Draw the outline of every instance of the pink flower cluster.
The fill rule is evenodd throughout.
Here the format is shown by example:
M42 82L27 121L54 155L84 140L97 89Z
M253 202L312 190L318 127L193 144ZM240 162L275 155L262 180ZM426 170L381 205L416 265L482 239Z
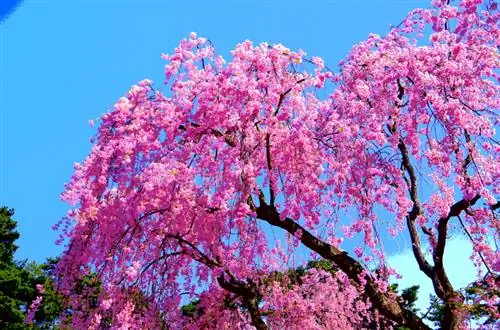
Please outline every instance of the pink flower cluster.
M242 330L250 325L250 317L242 308L229 309L223 304L226 298L241 306L241 297L223 291L216 281L221 274L257 283L266 274L291 267L294 253L305 235L301 229L286 242L271 234L254 207L264 200L275 206L282 220L288 217L335 246L361 234L363 244L355 249L355 256L374 267L385 256L380 244L386 231L395 236L405 229L410 210L420 207L415 220L435 249L438 224L457 200L469 201L479 198L463 215L465 228L474 242L476 260L484 260L491 269L498 271L499 255L487 242L498 233L500 223L491 208L497 203L500 183L499 149L495 137L500 103L498 81L498 12L479 10L478 1L462 1L458 8L434 0L435 8L411 12L400 27L392 29L386 37L374 35L354 46L337 73L329 72L321 58L308 59L304 51L293 51L281 45L241 43L232 51L232 59L226 62L206 39L191 34L166 58L165 82L170 90L165 94L154 88L152 80L139 81L101 120L91 153L82 164L76 164L74 174L61 197L75 208L58 224L67 247L58 268L63 293L73 292L84 271L94 271L103 285L99 308L84 311L89 315L75 313L71 320L76 328L98 327L105 314L117 328L150 328L164 322L173 326L212 327L237 324ZM263 308L270 311L265 321L278 329L301 323L304 328L357 328L370 307L348 281L363 283L374 274L367 268L360 277L347 279L342 273L334 276L320 272L308 274L303 285L287 290L278 284L263 289ZM206 314L188 322L180 311L182 296L201 299ZM415 172L413 177L404 171L402 149ZM429 43L417 37L427 27L433 28ZM85 305L76 293L71 299L75 310ZM376 281L382 293L386 291L387 279ZM140 295L144 303L137 305L131 294ZM280 246L289 242L289 254Z

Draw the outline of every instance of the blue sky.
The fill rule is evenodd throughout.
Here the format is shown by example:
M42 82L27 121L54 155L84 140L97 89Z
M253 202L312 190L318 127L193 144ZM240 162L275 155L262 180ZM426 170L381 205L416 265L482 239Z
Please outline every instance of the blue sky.
M476 270L471 260L467 257L472 254L472 246L468 240L457 238L453 238L447 242L444 258L444 265L450 280L455 288L462 288L466 286L476 279ZM400 288L406 288L416 284L420 285L418 299L415 306L422 312L426 312L430 302L429 295L435 293L431 282L424 273L419 270L418 265L411 251L407 249L393 255L388 260L390 265L398 270L404 276L398 282ZM427 254L427 259L431 262L432 258Z
M418 6L427 6L428 1L280 1L274 0L262 1L101 1L42 0L22 2L0 25L1 55L2 70L0 76L1 102L1 177L0 203L15 208L21 234L17 257L40 261L61 251L53 245L56 235L50 228L68 209L59 199L64 183L69 180L74 162L83 160L90 150L89 138L93 133L87 122L107 111L120 96L136 81L149 77L161 85L164 61L160 59L160 54L172 51L179 41L193 31L212 40L220 53L227 57L234 45L246 39L258 42L282 43L293 49L301 48L311 56L321 56L332 68L347 54L352 44L366 38L370 32L382 34L388 31L389 24L398 24L409 10Z
M321 56L331 68L335 68L338 61L346 55L353 44L364 39L372 32L380 34L387 32L390 24L398 24L411 8L428 6L429 1L393 0L378 1L318 0L194 1L183 1L42 0L22 2L4 21L0 20L0 147L0 204L15 208L21 234L17 257L40 261L60 253L60 249L53 244L57 236L50 227L65 214L67 207L58 199L64 184L71 177L73 163L82 161L90 150L89 139L94 132L88 125L88 120L96 118L108 110L131 85L144 78L151 78L161 86L164 62L159 54L171 52L178 42L192 31L212 40L220 53L227 57L235 44L247 39L257 42L282 43L293 49L301 48L311 56ZM428 280L419 278L420 273L412 256L404 251L405 242L396 242L391 263L407 275L403 281L403 287L419 282L431 285ZM452 280L459 287L474 278L473 268L457 261L456 256L464 256L469 244L464 241L455 240L445 257L450 266L462 265L459 270L453 272ZM422 297L426 298L431 289L430 285L423 288Z

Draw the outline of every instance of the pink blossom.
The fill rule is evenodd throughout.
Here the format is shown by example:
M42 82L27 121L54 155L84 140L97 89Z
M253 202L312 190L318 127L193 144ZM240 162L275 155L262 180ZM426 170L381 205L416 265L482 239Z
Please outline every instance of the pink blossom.
M71 295L70 308L75 311L69 321L74 329L96 326L100 316L109 315L115 328L160 328L163 323L178 329L199 329L214 321L219 328L249 329L255 321L240 290L262 298L257 309L266 313L265 322L276 328L333 329L361 328L365 320L402 327L403 314L392 315L399 298L387 290L387 278L394 274L384 268L387 234L413 236L415 253L425 245L439 261L439 242L459 233L458 212L474 244L473 258L479 269L484 262L492 269L498 266L498 253L485 243L498 232L498 221L491 210L499 191L500 166L497 146L491 142L499 122L495 110L499 108L497 46L499 33L494 14L478 10L479 0L464 0L456 7L448 6L446 1L433 1L435 7L411 11L401 24L382 37L373 35L353 47L334 74L325 70L324 60L279 45L255 44L247 40L237 45L227 61L217 54L212 44L192 33L168 55L163 54L168 95L155 90L150 80L139 81L101 118L90 154L77 166L61 197L73 210L56 226L61 235L58 243L68 242L58 267L59 289ZM271 280L276 272L285 273L305 261L320 256L330 261L336 273L309 268L300 285L285 277L284 283ZM83 275L95 270L103 289L98 294L101 308L89 311L88 293L77 289ZM182 317L178 307L190 299L198 299L204 314L189 321ZM454 303L455 291L447 288L447 303ZM493 294L496 285L489 281L483 290ZM434 29L429 42L418 35ZM436 265L419 265L431 275ZM370 303L375 303L382 313L371 313ZM344 249L359 241L352 255ZM464 321L466 312L450 315ZM433 275L434 287L443 286ZM227 308L228 301L242 308ZM365 302L364 290L371 290Z

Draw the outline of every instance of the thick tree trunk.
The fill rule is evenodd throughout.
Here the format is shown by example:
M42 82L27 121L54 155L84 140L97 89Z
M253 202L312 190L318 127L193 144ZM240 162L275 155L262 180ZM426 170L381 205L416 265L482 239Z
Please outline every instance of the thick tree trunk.
M461 317L457 316L456 313L450 312L452 313L445 313L443 320L441 324L441 329L446 330L457 330L461 329L460 326L462 322Z
M455 298L451 299L452 302L445 303L444 308L443 318L441 322L441 329L446 330L457 330L461 329L461 325L463 321L463 311L460 310L460 302L464 301L461 294L457 293Z

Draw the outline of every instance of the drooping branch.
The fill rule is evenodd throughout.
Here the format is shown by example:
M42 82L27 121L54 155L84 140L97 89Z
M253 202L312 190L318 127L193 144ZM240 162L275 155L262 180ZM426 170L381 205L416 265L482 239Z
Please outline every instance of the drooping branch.
M206 134L210 134L216 137L223 137L225 143L231 147L235 147L237 145L236 144L232 136L232 132L230 131L222 132L216 129L212 128L209 128L199 133L202 135ZM187 124L195 129L201 128L200 124L194 122L190 122ZM183 124L178 126L178 130L184 131L187 132L188 130L186 126L188 126Z
M285 92L280 94L277 106L275 111L273 115L276 116L279 112L280 109L287 94L291 92L292 90L292 88L290 88L285 91ZM304 78L297 80L296 83L299 84L307 80Z
M141 275L147 272L150 268L154 266L159 262L163 260L167 260L169 257L173 257L181 255L185 253L186 252L182 250L180 251L176 251L169 253L164 252L158 257L152 260L144 266L140 272ZM134 286L139 282L140 278L139 276L134 283L131 285Z
M224 274L217 277L217 281L221 288L238 296L241 297L243 303L248 309L252 322L256 329L261 330L267 330L268 328L263 319L258 304L258 296L259 296L257 287L255 283L249 279L247 283L246 283L235 278L227 269L226 272L229 276L229 280L226 280ZM216 256L216 259L211 258L204 253L191 242L178 235L167 234L166 237L172 238L178 240L181 245L184 244L188 246L198 254L198 256L194 255L190 255L193 259L205 265L210 268L220 268L222 265Z
M465 225L460 215L457 217L462 228L465 232L472 244L474 244L474 239L469 231ZM493 274L493 273L490 268L483 255L481 252L478 252L478 254L481 260L487 271L487 274Z
M206 265L211 268L215 268L221 266L220 262L216 259L211 258L207 255L204 253L192 243L188 241L179 235L167 234L166 233L166 237L170 238L175 239L179 242L181 246L184 244L188 246L199 255L197 256L192 255L193 259L194 259Z
M374 308L380 311L380 313L389 319L400 325L406 325L412 329L430 329L417 315L410 311L404 309L393 299L380 291L376 283L367 273L363 266L345 252L334 246L327 243L316 237L292 219L288 218L281 218L279 213L275 207L267 204L262 193L259 198L259 207L255 205L250 197L248 201L252 209L256 212L257 218L267 222L271 225L283 229L292 235L296 235L300 236L301 243L324 258L331 261L336 265L353 281L364 286L367 295L371 301Z
M410 198L413 204L412 210L407 214L407 223L412 243L412 247L413 253L421 271L431 279L436 295L445 302L443 319L440 325L445 329L454 329L459 326L461 318L458 311L458 303L463 302L463 297L460 292L455 291L447 275L443 265L443 258L447 236L447 226L450 218L458 215L479 199L479 194L470 201L463 200L456 203L451 207L447 216L439 219L438 226L438 237L436 243L436 238L433 232L427 228L422 226L424 233L427 234L436 245L433 251L433 257L434 265L432 266L426 261L423 255L419 237L415 222L418 216L422 214L418 191L417 177L415 171L411 162L408 150L402 138L399 139L398 148L402 157L402 166L409 177L403 176L408 186ZM398 92L397 99L402 100L405 90L398 79ZM471 160L469 155L465 161L464 170L464 175L466 176L466 167ZM394 126L390 128L392 134L396 134L396 127ZM470 138L466 132L466 139Z
M270 202L271 206L274 206L275 201L274 182L272 171L273 168L272 163L271 156L270 133L266 134L266 157L268 170L269 180L269 184Z
M410 198L413 203L412 209L408 214L406 218L412 244L412 251L421 271L432 279L433 275L432 267L426 260L422 252L421 244L415 222L418 216L422 214L421 206L418 195L417 178L415 171L410 161L408 150L403 140L400 139L398 146L402 156L402 165L409 177L409 192Z

